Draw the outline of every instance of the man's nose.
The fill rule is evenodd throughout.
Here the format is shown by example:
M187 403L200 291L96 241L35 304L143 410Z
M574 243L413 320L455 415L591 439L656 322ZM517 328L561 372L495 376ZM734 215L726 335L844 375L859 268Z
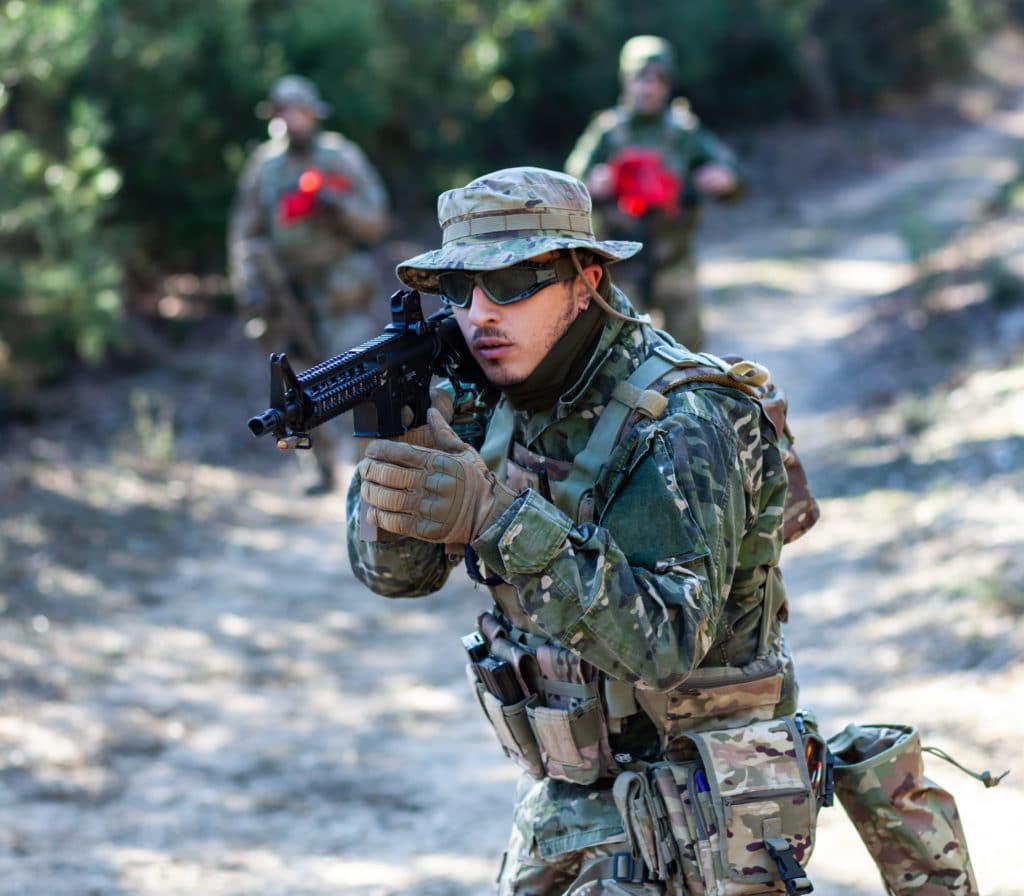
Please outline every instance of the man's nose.
M492 322L501 316L501 306L491 300L479 285L474 285L471 301L469 308L469 321L478 326L485 322Z

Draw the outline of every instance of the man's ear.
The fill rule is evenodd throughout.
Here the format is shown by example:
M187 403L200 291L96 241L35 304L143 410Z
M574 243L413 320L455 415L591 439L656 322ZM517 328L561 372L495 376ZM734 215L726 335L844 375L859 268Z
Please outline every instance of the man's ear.
M599 283L602 277L603 270L600 264L594 263L582 267L583 277L586 281L579 277L574 282L577 289L576 295L578 306L580 311L586 310L589 306L592 297L591 290L587 284L589 283L590 287L596 290Z

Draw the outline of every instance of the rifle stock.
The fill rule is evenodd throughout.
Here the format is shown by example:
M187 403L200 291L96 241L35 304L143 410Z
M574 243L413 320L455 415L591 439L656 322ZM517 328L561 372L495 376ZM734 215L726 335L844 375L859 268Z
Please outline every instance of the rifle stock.
M356 437L393 437L425 423L430 404L429 386L434 375L447 377L458 389L485 382L482 371L468 352L453 313L447 308L424 319L418 291L398 290L390 298L391 321L380 335L296 374L284 352L270 355L270 407L247 421L253 436L275 435L279 449L312 447L311 430L351 409Z

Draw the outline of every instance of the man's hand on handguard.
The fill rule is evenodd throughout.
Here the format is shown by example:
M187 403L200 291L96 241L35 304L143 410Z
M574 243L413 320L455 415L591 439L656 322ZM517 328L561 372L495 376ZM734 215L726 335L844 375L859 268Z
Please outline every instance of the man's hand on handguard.
M360 496L365 505L369 523L387 531L425 541L450 545L471 543L513 503L518 496L489 471L478 453L459 438L435 407L428 412L429 433L435 448L382 439L371 442L358 468L362 480Z

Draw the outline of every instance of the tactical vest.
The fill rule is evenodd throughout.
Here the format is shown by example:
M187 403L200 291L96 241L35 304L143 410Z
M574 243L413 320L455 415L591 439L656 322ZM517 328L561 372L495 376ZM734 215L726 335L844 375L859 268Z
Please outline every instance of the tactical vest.
M526 698L509 703L497 697L471 665L471 676L480 702L507 754L529 772L584 784L620 772L632 757L613 753L615 737L627 720L643 712L656 726L662 751L682 736L705 730L743 726L778 715L789 656L780 648L779 617L784 611L785 596L778 569L772 568L760 589L761 621L754 651L737 664L706 665L694 671L679 688L665 692L645 690L606 675L538 630L520 607L513 586L488 580L498 612L480 617L480 631L492 654L510 665ZM619 382L585 446L571 464L540 457L513 443L513 412L503 397L495 408L480 452L487 466L516 489L535 488L578 523L599 522L603 509L595 504L594 487L613 448L641 417L658 419L668 407L667 392L690 382L704 382L744 392L758 402L780 445L797 499L786 504L784 540L791 541L807 530L817 518L817 509L810 495L785 422L785 399L768 382L767 370L749 361L727 361L708 354L695 354L675 345L661 344L627 381Z

